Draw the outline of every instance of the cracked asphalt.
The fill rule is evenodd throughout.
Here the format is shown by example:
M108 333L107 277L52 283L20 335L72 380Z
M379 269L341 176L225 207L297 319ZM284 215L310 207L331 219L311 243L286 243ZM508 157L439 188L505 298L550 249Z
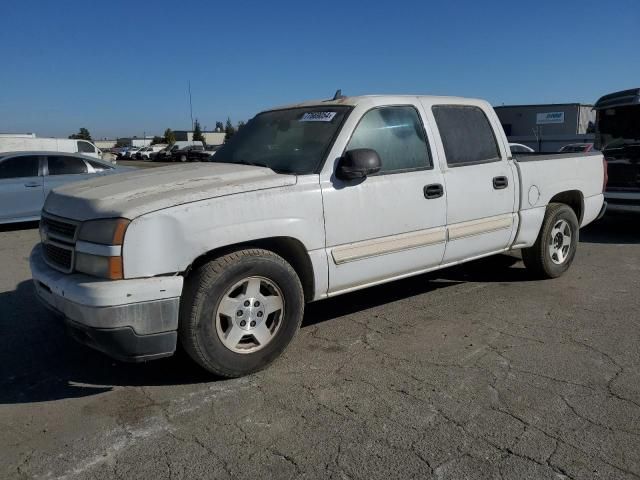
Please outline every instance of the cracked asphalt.
M214 380L182 355L141 365L119 364L68 339L58 323L36 302L26 259L38 236L34 225L7 227L0 231L0 339L0 478L86 479L93 478L189 478L484 479L640 479L640 217L616 215L583 229L575 264L565 276L551 281L532 281L517 258L500 256L309 305L301 331L283 357L263 372L237 380Z

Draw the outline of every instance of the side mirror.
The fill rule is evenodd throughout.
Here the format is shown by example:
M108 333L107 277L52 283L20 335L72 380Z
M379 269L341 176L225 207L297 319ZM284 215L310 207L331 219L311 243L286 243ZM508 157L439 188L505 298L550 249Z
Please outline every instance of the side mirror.
M344 156L340 159L337 167L336 176L343 180L350 180L364 178L372 174L379 172L382 166L381 159L375 150L363 148L361 149L355 149L347 151Z

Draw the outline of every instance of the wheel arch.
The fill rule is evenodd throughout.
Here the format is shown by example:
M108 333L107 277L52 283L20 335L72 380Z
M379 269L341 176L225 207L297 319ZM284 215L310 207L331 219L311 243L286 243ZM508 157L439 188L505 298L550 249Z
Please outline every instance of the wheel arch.
M315 280L313 266L307 250L302 242L295 238L283 236L281 237L271 237L253 240L219 247L206 252L195 259L184 272L185 278L194 269L213 259L234 251L251 248L258 248L271 251L285 259L292 267L296 272L301 282L303 289L306 302L313 300L315 291Z
M565 204L573 210L578 220L578 224L581 225L583 218L585 206L584 205L584 197L581 191L577 190L570 190L558 193L549 200L549 204L554 203L560 203Z

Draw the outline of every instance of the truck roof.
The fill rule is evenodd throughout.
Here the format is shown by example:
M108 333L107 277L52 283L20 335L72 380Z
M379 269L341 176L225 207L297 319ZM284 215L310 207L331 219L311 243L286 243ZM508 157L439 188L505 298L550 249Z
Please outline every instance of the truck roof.
M467 102L471 103L480 102L484 102L484 100L470 98L450 96L420 95L363 95L359 96L354 96L342 97L335 99L322 99L312 100L291 104L283 105L276 107L263 110L269 111L304 107L331 106L345 105L348 106L354 106L365 101L373 99L384 102L387 98L390 104L400 98L422 99L440 102L444 103L448 102L455 103Z
M601 109L618 107L627 106L640 105L640 88L626 90L612 93L600 98L596 103L594 108L597 110Z

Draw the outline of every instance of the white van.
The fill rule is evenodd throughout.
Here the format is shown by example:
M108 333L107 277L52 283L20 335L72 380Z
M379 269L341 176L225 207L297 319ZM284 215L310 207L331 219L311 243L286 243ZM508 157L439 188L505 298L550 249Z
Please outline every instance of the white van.
M39 151L54 151L72 153L80 153L100 159L102 158L102 151L91 142L86 140L76 139L44 138L19 136L4 136L0 138L0 152Z

